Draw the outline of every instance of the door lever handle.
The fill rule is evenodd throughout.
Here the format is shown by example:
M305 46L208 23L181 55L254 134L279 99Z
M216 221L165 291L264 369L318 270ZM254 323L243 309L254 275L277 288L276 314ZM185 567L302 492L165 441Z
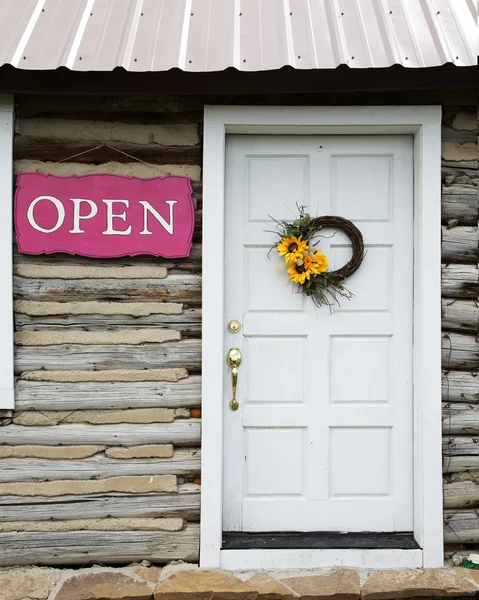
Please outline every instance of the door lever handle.
M242 354L238 348L231 348L227 354L227 365L231 368L232 386L232 391L233 397L229 404L231 411L237 411L239 407L239 404L236 399L236 393L238 377L238 368L242 361Z

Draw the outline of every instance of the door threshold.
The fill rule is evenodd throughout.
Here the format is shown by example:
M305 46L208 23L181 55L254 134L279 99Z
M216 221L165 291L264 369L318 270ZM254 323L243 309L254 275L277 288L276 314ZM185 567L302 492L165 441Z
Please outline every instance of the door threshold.
M271 549L261 548L263 549L220 550L219 557L219 567L228 571L273 570L289 571L307 569L334 568L401 569L416 569L424 566L422 549L334 549Z
M293 549L384 549L415 550L420 549L412 532L395 532L387 533L361 532L357 533L321 532L223 532L222 539L222 549L226 550Z

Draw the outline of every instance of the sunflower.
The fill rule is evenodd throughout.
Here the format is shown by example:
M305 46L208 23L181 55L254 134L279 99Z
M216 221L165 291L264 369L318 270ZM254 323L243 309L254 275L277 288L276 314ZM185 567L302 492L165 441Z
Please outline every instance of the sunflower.
M308 256L304 260L302 258L290 264L288 268L288 272L291 280L295 283L301 284L301 285L315 273L312 267L313 264L311 260L308 260Z
M308 247L307 241L302 241L301 236L298 237L294 236L290 236L288 237L284 237L277 245L278 252L280 256L284 256L287 263L293 263L297 260L302 258L304 252Z
M310 268L314 270L315 274L319 274L323 273L327 271L329 266L329 261L325 254L319 250L312 256L306 256L304 259L305 263L311 261L312 267Z

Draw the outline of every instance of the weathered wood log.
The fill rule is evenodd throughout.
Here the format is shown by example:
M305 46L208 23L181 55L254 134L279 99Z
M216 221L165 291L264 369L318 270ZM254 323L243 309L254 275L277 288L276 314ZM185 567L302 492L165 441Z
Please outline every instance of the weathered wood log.
M479 456L479 435L474 436L445 435L443 438L443 455L447 457L454 456L466 455Z
M46 427L33 427L10 425L1 428L0 444L15 445L35 444L46 445L67 445L94 444L120 446L134 446L142 444L159 444L172 443L176 445L193 446L198 446L200 442L200 421L195 419L180 419L171 423L159 424L141 424L87 425L77 424Z
M196 561L198 557L199 539L199 524L189 523L183 531L173 532L97 532L93 531L42 533L0 533L0 566L33 564L40 565L84 565L91 562L99 562L103 564L119 564L145 560L161 564L173 560Z
M453 508L462 509L479 507L479 472L466 472L462 473L455 473L444 476L443 488L444 496L444 508Z
M57 301L80 300L103 300L108 299L127 300L133 298L137 299L176 302L186 302L190 304L199 304L201 300L201 276L188 274L171 274L165 279L86 279L80 280L58 279L32 279L14 276L14 295L19 298L37 300L53 300Z
M51 410L75 410L80 407L85 410L92 409L118 409L160 407L173 408L199 406L201 402L201 377L194 375L177 382L109 382L54 383L17 380L15 388L15 403L17 411L32 410L46 411Z
M477 265L478 261L478 231L477 227L456 226L450 229L446 227L442 227L442 261L445 263L472 263Z
M446 370L477 370L479 362L479 347L478 338L471 335L467 335L451 332L447 332L442 334L442 367Z
M190 371L199 371L201 367L201 341L196 339L186 339L179 342L168 342L160 344L146 344L139 346L127 346L121 345L113 346L67 344L44 347L17 347L15 355L15 372L19 374L28 371L34 371L42 369L54 370L91 369L95 370L130 369L142 369L164 367L178 367L187 366Z
M446 298L469 298L477 300L479 292L478 273L478 269L477 265L463 265L447 264L442 266L442 296Z
M111 161L120 162L131 162L131 155L141 160L146 161L151 164L184 164L197 165L201 163L202 154L200 145L190 146L164 146L157 144L140 145L126 141L108 141L106 146L93 150L96 146L101 145L102 141L63 139L51 139L29 135L16 135L14 147L16 160L27 159L57 162L63 159L68 155L72 156L78 154L75 158L76 163L98 163ZM130 157L121 153L126 152Z
M469 300L447 299L442 299L442 326L443 330L466 332L478 333L479 327L479 303L475 300Z
M451 127L449 127L443 124L441 128L441 140L458 144L469 143L477 143L478 134L477 130L457 130Z
M452 404L443 404L442 417L442 429L444 435L479 435L479 405L476 404L472 405L457 403Z
M84 479L100 479L125 475L161 475L165 474L186 475L197 475L200 471L201 461L201 454L199 448L185 449L181 448L175 450L173 457L169 458L117 460L98 455L82 460L56 460L25 458L2 459L0 474L0 483L31 481L46 481Z
M479 471L479 455L475 456L443 456L443 473L459 473L467 471Z
M442 207L441 211L442 221L445 226L452 219L456 219L460 225L469 225L473 226L477 225L479 214L479 210L477 194L477 188L472 187L452 185L443 187L442 196Z
M446 370L442 372L442 398L443 402L454 402L475 403L479 403L479 379L477 370L471 372L463 371L450 371Z
M479 511L475 510L444 510L444 541L447 543L474 543L479 542Z
M181 517L191 521L198 521L200 513L200 490L198 485L192 484L183 484L178 486L178 493L123 494L117 493L88 495L84 496L40 497L10 496L0 497L0 522L19 521L66 520L80 518L104 518L110 516L114 518L143 517Z
M21 254L16 246L14 248L14 264L36 264L52 266L91 266L112 267L135 266L139 265L144 266L148 266L152 265L164 267L171 271L172 269L179 270L186 272L197 272L201 270L202 249L202 245L194 242L189 257L180 259L168 259L148 255L144 255L133 257L122 257L107 259L95 259L74 255L59 254L41 255L33 255Z
M19 160L14 160L13 168L15 175L23 172L35 172L60 176L102 174L112 174L133 177L147 178L172 175L186 176L197 182L201 181L201 168L199 165L179 164L162 164L160 165L142 161L135 161L120 163L116 161L104 162L97 164L74 162L62 162L23 159Z
M199 337L201 333L201 309L197 308L185 309L180 315L164 314L153 314L145 316L121 315L101 315L97 314L77 315L52 315L32 316L19 313L15 313L15 325L17 331L71 330L79 329L83 331L106 331L123 330L131 328L137 329L150 328L165 328L178 331L185 337Z

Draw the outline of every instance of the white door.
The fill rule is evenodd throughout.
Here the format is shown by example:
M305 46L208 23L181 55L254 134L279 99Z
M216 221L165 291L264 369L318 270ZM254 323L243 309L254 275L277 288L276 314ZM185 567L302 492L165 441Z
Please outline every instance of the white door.
M223 531L311 531L388 532L413 530L412 346L413 282L413 145L411 136L231 136L227 138L225 212L225 356L229 348L238 347L243 355L238 375L238 410L234 413L227 405L232 393L230 369L225 365ZM351 301L343 300L340 307L315 307L309 297L295 292L275 250L267 254L277 239L271 219L295 219L298 204L307 206L312 216L337 215L352 220L363 233L367 253L362 266L345 284L356 295ZM334 270L347 262L350 256L349 239L341 232L325 232L320 245ZM226 324L234 318L243 325L239 333L229 333Z

